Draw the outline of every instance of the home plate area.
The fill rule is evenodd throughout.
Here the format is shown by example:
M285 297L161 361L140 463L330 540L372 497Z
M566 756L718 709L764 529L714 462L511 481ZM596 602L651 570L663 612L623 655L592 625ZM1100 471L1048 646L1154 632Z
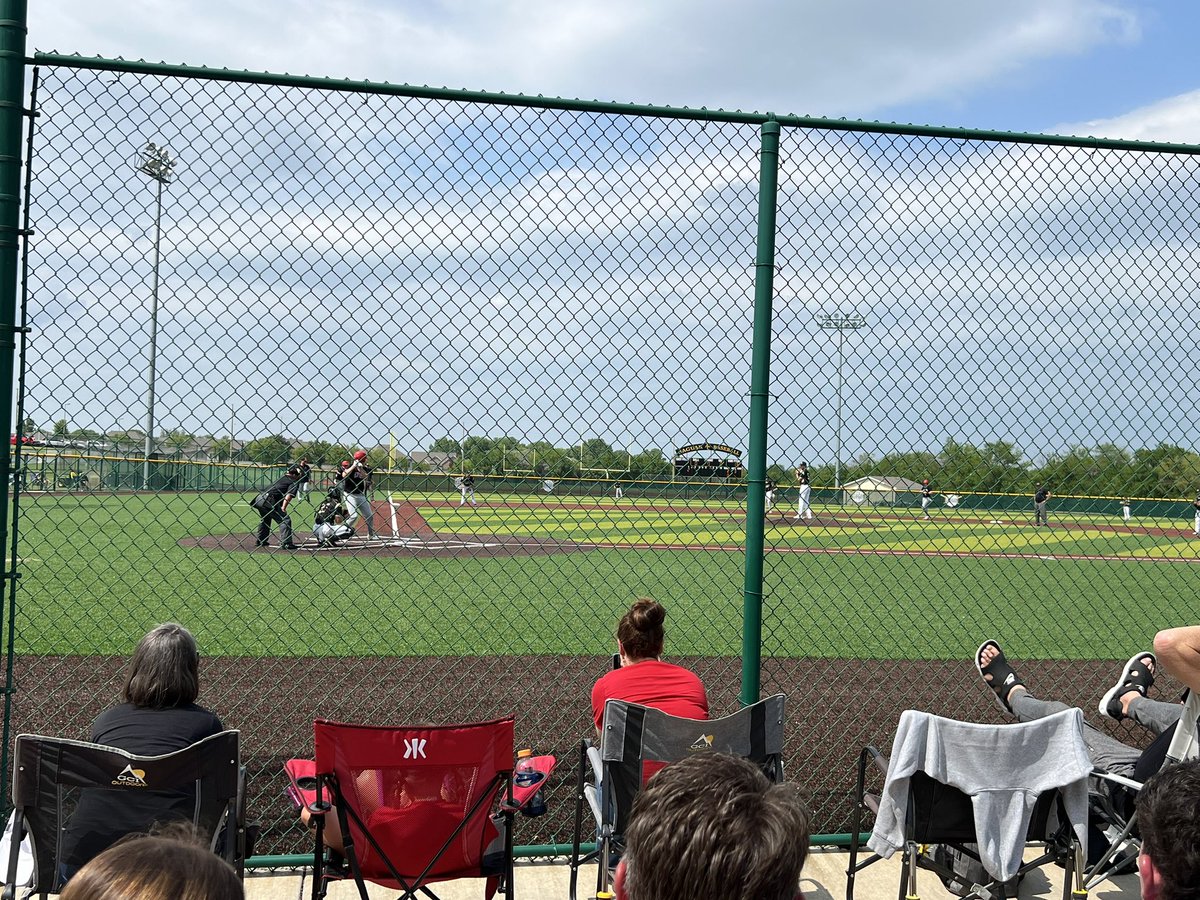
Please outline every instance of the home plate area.
M498 557L579 552L591 548L576 543L547 538L504 535L439 535L433 531L412 503L373 502L377 535L368 539L362 521L355 524L359 530L354 536L333 546L319 546L310 527L302 527L294 515L296 550L291 554L343 554L379 557L408 557L459 556ZM278 548L278 528L273 528L269 547L255 547L255 534L246 532L183 538L177 542L181 546L213 551L288 554Z

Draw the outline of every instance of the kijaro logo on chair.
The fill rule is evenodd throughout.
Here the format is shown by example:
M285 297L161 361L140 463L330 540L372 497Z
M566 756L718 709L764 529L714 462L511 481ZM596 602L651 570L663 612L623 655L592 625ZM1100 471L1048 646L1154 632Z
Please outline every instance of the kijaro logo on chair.
M425 750L427 739L421 738L403 739L405 749L403 758L408 759L427 758Z
M145 771L141 769L134 769L130 763L116 777L112 782L113 785L129 787L148 787L145 778Z
M706 735L702 734L689 746L689 751L711 750L714 737L713 735Z

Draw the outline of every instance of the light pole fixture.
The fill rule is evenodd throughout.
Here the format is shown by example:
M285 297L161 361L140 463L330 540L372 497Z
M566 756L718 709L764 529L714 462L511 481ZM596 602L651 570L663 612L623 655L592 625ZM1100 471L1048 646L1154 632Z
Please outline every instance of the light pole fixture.
M859 330L867 326L866 318L859 313L820 313L816 318L818 326L823 329L836 331L838 335L836 430L835 487L841 501L840 461L842 453L841 433L842 429L843 351L844 333L849 330Z
M150 488L150 474L155 422L154 416L155 398L158 306L162 203L162 188L173 181L176 162L170 158L167 149L150 142L132 160L136 170L156 182L156 208L149 364L143 479L143 491Z

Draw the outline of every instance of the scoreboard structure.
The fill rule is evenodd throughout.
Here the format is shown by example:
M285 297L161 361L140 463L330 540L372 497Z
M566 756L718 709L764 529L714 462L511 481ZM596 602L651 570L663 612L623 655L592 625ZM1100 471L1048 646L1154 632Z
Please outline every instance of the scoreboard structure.
M698 443L677 448L674 452L674 479L703 479L740 480L744 478L745 470L741 461L742 451L724 444L710 443Z

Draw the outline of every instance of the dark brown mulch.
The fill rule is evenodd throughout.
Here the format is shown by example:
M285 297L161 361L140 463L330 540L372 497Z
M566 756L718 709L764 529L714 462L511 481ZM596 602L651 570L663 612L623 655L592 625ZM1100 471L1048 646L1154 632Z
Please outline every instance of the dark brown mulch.
M549 787L550 816L523 822L516 838L524 844L569 842L574 805L575 761L579 739L592 733L588 695L592 681L607 667L607 658L588 656L531 656L527 657L213 658L204 659L202 701L243 734L244 758L251 772L251 815L266 826L259 852L304 852L305 844L284 791L280 765L287 757L311 754L313 717L380 723L480 720L512 713L517 717L518 745L558 754L561 764ZM762 695L783 691L788 697L786 763L787 779L804 784L812 797L815 833L848 831L855 762L864 743L889 749L899 714L904 708L920 708L951 717L975 721L1007 721L968 660L897 661L842 659L767 659L762 666ZM126 659L110 657L21 657L17 665L13 733L33 731L85 739L91 718L118 698ZM1120 661L1028 661L1020 664L1020 673L1034 690L1082 707L1088 720L1130 744L1145 745L1146 732L1099 718L1093 705L1120 670ZM707 681L714 715L736 709L741 662L732 658L688 659L687 663ZM1178 697L1178 685L1163 678L1157 696Z

